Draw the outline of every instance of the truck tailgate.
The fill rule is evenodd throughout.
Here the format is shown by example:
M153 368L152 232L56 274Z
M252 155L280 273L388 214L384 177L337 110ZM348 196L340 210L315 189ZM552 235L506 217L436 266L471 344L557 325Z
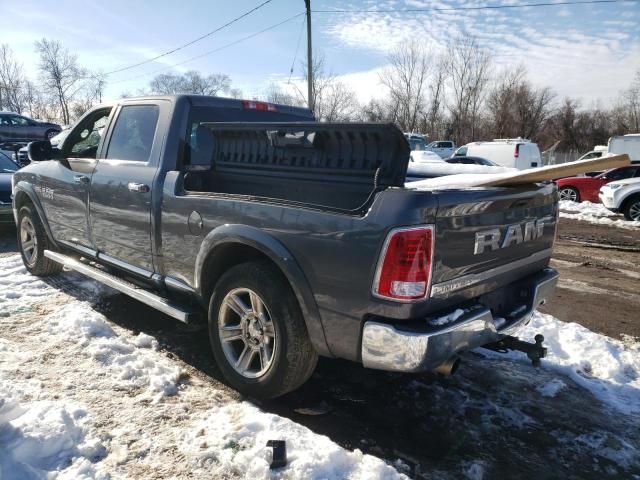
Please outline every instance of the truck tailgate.
M537 262L548 258L554 241L558 209L556 189L553 184L507 188L501 187L434 191L438 201L434 260L434 269L432 275L432 295L467 287L495 274L505 273L511 268ZM454 280L463 278L461 282Z

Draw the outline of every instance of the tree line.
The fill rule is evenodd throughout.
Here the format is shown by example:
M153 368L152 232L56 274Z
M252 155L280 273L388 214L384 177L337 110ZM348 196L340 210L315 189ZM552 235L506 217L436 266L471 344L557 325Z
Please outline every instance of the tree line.
M380 93L364 104L359 103L357 93L329 69L323 54L314 55L312 90L316 117L323 121L358 121L395 122L403 131L424 133L432 140L442 139L453 140L460 145L477 140L523 137L538 142L543 149L553 147L559 151L583 152L615 135L640 132L640 68L627 89L621 92L602 92L608 97L616 97L610 106L605 107L584 105L576 98L561 98L549 87L534 85L528 78L528 72L522 64L498 69L488 51L480 46L474 38L467 37L450 42L442 53L435 53L418 41L401 44L389 54L386 66L379 73ZM101 102L106 82L103 76L80 65L77 57L57 41L44 38L33 44L39 60L37 81L27 78L23 67L8 45L0 45L0 109L24 113L32 117L70 124L95 104ZM139 94L169 94L186 93L242 97L242 92L233 86L229 75L221 73L203 74L195 70L180 74L157 74ZM302 63L303 76L299 82L269 85L263 93L254 97L276 103L306 106L306 95L298 85L306 82L307 67ZM120 96L131 96L127 91Z

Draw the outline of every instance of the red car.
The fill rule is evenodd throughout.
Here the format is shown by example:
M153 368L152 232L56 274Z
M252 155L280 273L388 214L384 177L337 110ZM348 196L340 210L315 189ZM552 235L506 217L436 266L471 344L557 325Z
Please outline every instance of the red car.
M556 181L558 188L560 200L570 200L576 202L589 201L595 203L599 203L598 192L602 186L613 181L636 177L640 177L640 165L631 165L623 167L612 169L592 177L588 176L582 177L573 177L563 178Z

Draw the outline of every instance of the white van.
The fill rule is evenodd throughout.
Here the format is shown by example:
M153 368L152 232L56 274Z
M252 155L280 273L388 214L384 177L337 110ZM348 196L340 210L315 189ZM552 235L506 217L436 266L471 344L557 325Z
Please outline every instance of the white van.
M542 167L542 158L537 144L521 138L514 139L496 139L491 142L476 142L465 145L466 149L464 154L468 156L486 158L503 167L516 168L520 170L539 167Z
M640 133L635 134L629 134L621 136L615 136L610 138L608 144L608 154L628 154L632 162L640 162Z

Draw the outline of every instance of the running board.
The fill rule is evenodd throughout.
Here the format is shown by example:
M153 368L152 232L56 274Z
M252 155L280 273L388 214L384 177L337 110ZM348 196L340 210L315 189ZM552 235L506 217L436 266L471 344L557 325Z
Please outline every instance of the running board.
M136 285L104 271L86 264L74 258L55 252L45 249L44 256L54 261L63 265L63 267L70 269L85 275L93 279L158 310L184 323L191 323L199 316L198 312L186 310L173 304L167 299Z

